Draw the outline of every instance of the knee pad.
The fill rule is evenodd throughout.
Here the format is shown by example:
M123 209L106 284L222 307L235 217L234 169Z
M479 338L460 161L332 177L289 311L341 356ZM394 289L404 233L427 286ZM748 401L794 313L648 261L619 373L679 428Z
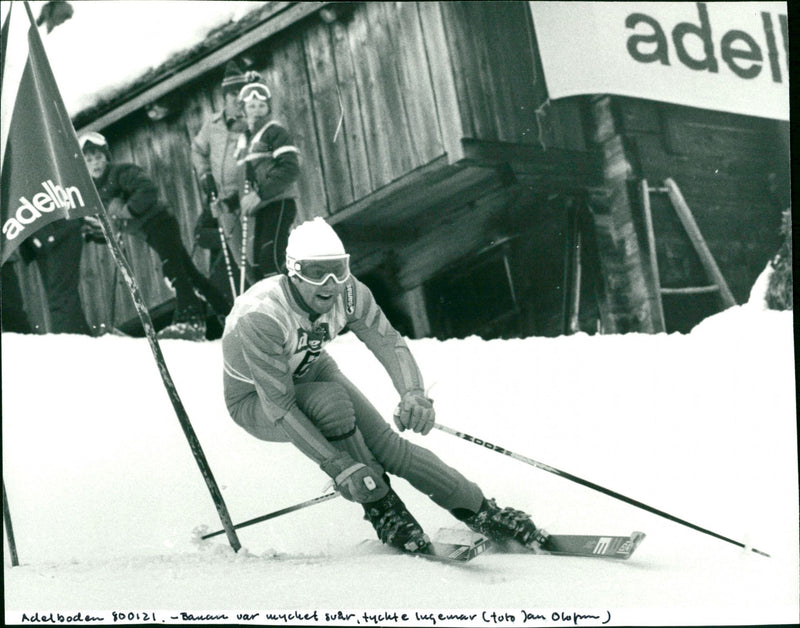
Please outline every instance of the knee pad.
M356 429L356 422L353 404L346 390L340 384L331 382L315 382L308 385L302 400L298 399L298 403L300 407L328 440L338 440L346 438L354 434Z

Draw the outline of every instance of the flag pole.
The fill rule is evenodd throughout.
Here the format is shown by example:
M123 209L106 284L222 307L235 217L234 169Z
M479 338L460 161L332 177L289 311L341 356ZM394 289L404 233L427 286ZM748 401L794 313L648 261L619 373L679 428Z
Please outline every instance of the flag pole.
M10 513L5 485L3 479L2 487L3 509L3 515L6 532L11 558L11 562L12 566L18 566L19 562L17 552Z
M238 552L241 546L223 498L183 404L168 369L162 352L156 337L154 326L130 266L120 248L105 212L99 212L96 216L100 223L108 246L116 264L129 290L155 359L163 382L180 424L211 495L229 542L234 552Z
M13 124L13 130L33 147L39 139L45 148L40 154L33 150L16 151L13 156L25 174L17 177L21 183L16 187L25 190L28 180L37 181L39 176L49 183L48 176L78 183L84 191L73 185L77 201L72 200L69 207L52 197L52 208L46 218L39 212L38 224L30 224L26 237L58 217L73 219L91 214L94 209L112 256L129 290L155 359L164 385L193 454L210 492L230 545L237 552L241 547L226 506L169 372L155 334L154 326L130 265L121 251L83 157L72 123L64 105L32 13L28 1L23 3L29 22L26 36L28 60L26 67L30 66L32 79L27 81L28 97L33 103L26 102L24 111L36 110L37 116L23 116ZM3 142L10 142L12 128L3 108ZM11 237L4 224L4 239L0 240L4 245L19 234L25 226L19 224ZM7 39L18 44L24 39L16 33L15 22L5 22L14 33ZM3 169L9 164L4 144L0 153ZM3 65L2 80L4 97L6 92L6 65ZM4 186L3 191L13 198L19 191L6 192L14 186ZM10 5L7 20L11 20L11 12L14 2ZM21 82L24 74L14 75ZM30 172L37 168L45 172Z

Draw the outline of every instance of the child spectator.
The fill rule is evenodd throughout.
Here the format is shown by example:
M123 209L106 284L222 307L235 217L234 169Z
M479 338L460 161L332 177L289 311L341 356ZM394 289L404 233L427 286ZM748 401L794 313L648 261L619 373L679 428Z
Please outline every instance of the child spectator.
M158 189L141 168L131 163L112 163L108 142L104 136L94 131L80 136L79 141L88 169L111 221L120 230L141 238L160 256L164 275L176 291L176 305L173 323L159 332L158 338L177 338L200 341L205 338L206 326L204 300L221 317L227 316L231 304L194 265L181 240L177 221L160 199Z

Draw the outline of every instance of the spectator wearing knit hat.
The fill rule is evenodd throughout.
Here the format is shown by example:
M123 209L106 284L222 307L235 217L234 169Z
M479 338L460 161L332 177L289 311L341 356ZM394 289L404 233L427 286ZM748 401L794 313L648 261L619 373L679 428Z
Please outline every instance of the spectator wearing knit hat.
M199 246L210 251L209 279L221 290L228 291L228 281L216 216L221 212L239 212L239 172L235 154L239 137L247 128L241 106L237 99L240 90L248 81L234 60L226 64L221 86L224 102L223 109L208 117L191 143L191 157L205 203L195 227L195 240Z

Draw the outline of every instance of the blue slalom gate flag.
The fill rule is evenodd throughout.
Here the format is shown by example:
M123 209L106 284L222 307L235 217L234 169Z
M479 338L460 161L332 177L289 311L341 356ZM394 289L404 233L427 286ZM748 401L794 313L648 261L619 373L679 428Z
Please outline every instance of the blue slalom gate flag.
M5 262L23 241L53 221L61 219L73 219L104 212L103 206L85 164L72 123L68 115L50 66L41 38L29 5L26 1L3 2L8 10L4 12L0 37L0 183L0 263Z

